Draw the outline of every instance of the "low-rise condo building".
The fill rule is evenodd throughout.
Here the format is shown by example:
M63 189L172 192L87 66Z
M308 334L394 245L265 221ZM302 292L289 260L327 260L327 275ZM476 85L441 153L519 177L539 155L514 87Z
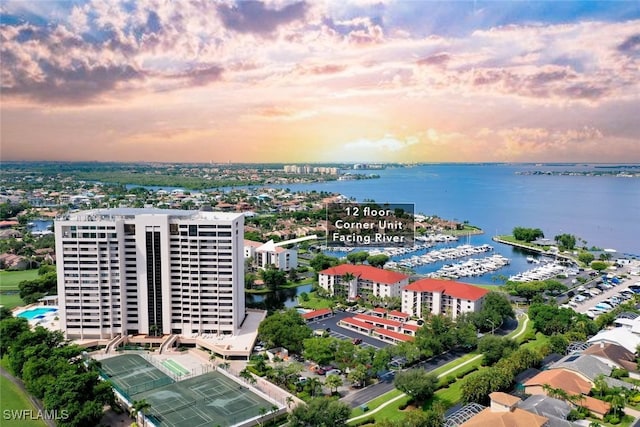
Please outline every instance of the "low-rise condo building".
M480 311L485 296L489 290L463 283L447 280L426 278L416 281L405 287L402 293L402 312L421 318L433 314L446 314L454 318L463 313Z
M367 297L372 296L380 298L389 297L401 297L402 288L408 284L409 276L400 273L366 265L362 265L342 264L319 272L319 286L326 290L332 295L342 296L350 300L356 299L359 297Z

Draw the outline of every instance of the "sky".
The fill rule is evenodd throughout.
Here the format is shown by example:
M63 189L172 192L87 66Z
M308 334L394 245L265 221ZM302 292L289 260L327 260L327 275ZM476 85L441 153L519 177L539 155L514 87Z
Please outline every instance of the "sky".
M160 162L274 162L297 163L367 162L640 162L640 1L479 1L309 0L221 1L121 0L3 1L0 5L0 161L26 160Z

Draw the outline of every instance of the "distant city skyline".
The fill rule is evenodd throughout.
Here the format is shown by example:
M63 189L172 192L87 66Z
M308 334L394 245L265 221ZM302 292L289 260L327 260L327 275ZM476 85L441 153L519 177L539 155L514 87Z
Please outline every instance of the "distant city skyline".
M244 163L511 162L640 162L640 1L410 1L374 0L328 1L128 1L4 1L0 6L0 160Z

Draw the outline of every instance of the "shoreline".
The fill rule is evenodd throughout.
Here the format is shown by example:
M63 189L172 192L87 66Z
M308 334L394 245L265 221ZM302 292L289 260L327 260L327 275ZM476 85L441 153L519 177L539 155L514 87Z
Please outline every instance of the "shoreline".
M555 252L548 251L541 248L533 247L523 244L509 241L502 239L498 236L493 236L492 240L496 242L508 245L534 253L551 257L560 258L573 262L578 262L572 256Z

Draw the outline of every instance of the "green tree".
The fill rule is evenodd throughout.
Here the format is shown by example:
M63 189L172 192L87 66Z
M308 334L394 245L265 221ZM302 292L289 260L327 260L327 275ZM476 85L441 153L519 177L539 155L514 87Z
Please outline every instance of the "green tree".
M486 335L480 339L478 343L478 349L483 355L483 365L492 365L502 358L506 357L518 347L517 343L509 338L505 338L494 335Z
M595 257L592 253L584 251L582 251L578 256L578 260L584 264L585 265L589 265L595 258Z
M147 412L151 407L151 404L144 399L140 400L136 400L133 402L132 409L133 417L136 418L138 414L142 414L143 424L144 426L146 422L145 420L145 416Z
M569 344L569 340L565 336L561 334L553 334L549 339L549 349L551 353L565 354L567 348Z
M601 261L592 261L590 265L591 268L599 272L606 270L608 268L609 264L605 262Z
M343 385L343 381L341 377L338 375L328 375L325 381L325 386L329 387L331 394L332 394L338 391L336 390Z
M264 282L267 287L273 291L274 291L286 285L287 281L286 273L270 266L269 267L261 271L261 275Z
M394 380L394 386L410 396L418 402L424 402L432 396L437 387L438 381L437 376L422 369L412 369L405 371L401 371L396 374Z
M381 268L383 268L386 263L389 259L389 256L388 256L384 254L379 254L377 255L372 255L368 256L366 260L368 264L374 267Z
M317 363L323 365L333 361L334 357L334 353L336 346L337 339L332 337L313 337L304 340L303 345L304 349L303 354L306 359L315 361Z
M13 316L11 310L4 306L0 306L0 321L5 320L3 319L9 318ZM0 352L0 356L2 354L1 350ZM1 336L0 339L1 341Z
M332 257L319 253L309 262L310 267L311 267L317 272L330 268L339 264L339 258Z
M544 238L544 233L540 229L536 228L515 227L513 230L513 234L514 238L521 241L530 242L539 238Z
M24 332L29 330L29 325L27 319L20 317L7 317L0 321L0 356L6 354L12 344L16 342L17 338Z
M326 398L314 398L306 405L299 405L290 413L288 421L291 427L339 427L346 426L346 422L349 417L351 410L349 406L342 402Z
M351 382L354 387L360 387L365 385L368 377L367 372L366 366L359 364L355 368L351 369L347 375L347 380Z
M348 262L352 264L361 264L365 262L369 256L369 253L365 251L356 251L348 253L346 257Z
M261 339L268 343L269 347L283 347L294 353L300 354L303 349L303 343L304 339L311 337L312 332L300 314L294 308L279 312L267 317L260 325L258 329L258 333Z
M487 405L488 401L488 397L490 393L497 390L492 387L492 382L494 374L493 369L487 369L485 370L476 372L466 376L462 381L461 388L461 397L464 403L470 403L474 402L480 404Z
M506 294L502 292L491 291L485 296L480 313L486 313L489 315L497 315L500 319L501 322L509 318L514 318L514 310L510 303Z
M563 250L571 250L575 248L576 242L576 238L574 235L563 233L565 234L557 235L553 238L558 244L560 249Z

